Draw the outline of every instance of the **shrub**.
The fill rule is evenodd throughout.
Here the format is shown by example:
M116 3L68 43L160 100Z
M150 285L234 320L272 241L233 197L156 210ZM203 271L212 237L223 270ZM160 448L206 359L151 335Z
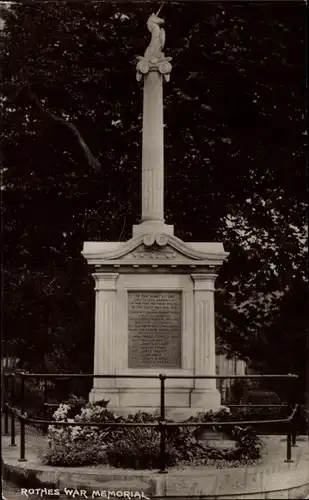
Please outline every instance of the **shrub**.
M87 403L85 399L81 397L77 397L76 395L72 394L71 394L66 402L70 408L69 407L68 413L68 417L71 418L75 418L75 416L79 414L81 410ZM108 402L107 401L105 406L106 406Z
M263 389L250 389L248 392L248 404L282 404L282 403L279 397L274 391Z
M129 428L122 438L108 448L106 452L107 461L111 466L115 467L141 469L148 469L159 468L160 464L160 434L157 429L144 427L142 428ZM166 451L166 464L170 466L175 465L177 461L178 451L167 442Z
M272 407L266 408L260 407L248 407L244 408L233 408L232 413L234 420L260 420L283 419L287 418L291 413L291 407ZM258 434L285 434L287 431L287 423L283 423L269 424L266 422L262 424L252 425ZM308 427L309 421L305 407L301 405L296 414L296 424L297 432L305 434L308 432Z
M124 430L122 436L118 437L118 441L111 444L108 448L106 453L109 464L116 467L140 469L160 468L160 432L157 426L136 428L128 428ZM171 466L176 465L182 462L190 462L200 459L206 459L210 451L197 440L189 427L182 427L174 426L165 428L166 436L166 449L165 458L167 466ZM139 412L134 415L130 415L127 419L122 420L128 422L153 423L158 421L158 415ZM220 453L215 456L215 450L213 450L212 458L221 458ZM166 422L174 422L170 419L166 419Z
M302 434L309 434L309 409L304 406L305 405L300 405L296 414L296 427L298 432Z
M51 465L69 465L73 466L95 464L105 462L105 451L108 444L117 440L121 433L120 428L111 427L81 426L60 426L50 425L48 429L48 436L49 448L44 455L43 459L44 463ZM87 404L80 409L81 400L72 396L70 404L61 404L53 415L53 419L58 422L93 423L117 422L121 417L116 416L106 408L108 401L101 401Z
M9 373L13 376L8 378L8 393L2 396L6 397L10 404L14 406L22 406L28 410L41 409L42 405L43 407L44 400L42 388L39 381L32 379L26 379L24 387L24 397L22 401L21 387L21 383L20 370L13 372ZM13 384L14 386L14 392L13 389Z
M51 465L73 466L106 463L114 467L141 469L147 469L158 468L160 464L160 433L158 427L120 427L108 426L104 427L72 426L60 427L51 425L48 430L48 435L50 447L44 456L44 462ZM186 463L206 463L210 460L232 461L239 460L250 460L259 458L261 444L254 431L246 427L232 426L229 433L237 442L236 450L227 450L214 448L201 443L195 436L194 427L184 427L172 426L166 428L166 465L171 466ZM81 403L80 399L72 398L71 405L65 404L60 405L53 417L57 422L90 422L103 423L108 422L135 423L154 423L158 421L158 415L142 412L130 415L126 418L117 416L107 409L107 401L86 404L76 413ZM198 421L225 420L234 418L226 410L217 413L207 412L188 420L197 422L198 429Z
M106 462L105 447L104 447L94 439L88 439L85 441L74 440L73 436L71 435L64 429L62 433L64 438L60 441L59 438L53 444L43 455L43 463L55 466L70 466L74 467L78 466L97 465Z

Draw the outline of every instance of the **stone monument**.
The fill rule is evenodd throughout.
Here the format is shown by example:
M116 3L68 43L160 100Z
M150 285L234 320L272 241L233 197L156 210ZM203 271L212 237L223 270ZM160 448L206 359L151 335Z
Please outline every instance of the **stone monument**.
M147 26L151 34L151 41L143 57L138 57L137 70L137 80L143 80L142 186L142 221L133 227L132 238L126 242L84 242L83 255L94 270L93 276L96 284L94 367L94 374L149 375L215 375L215 343L214 284L219 267L228 256L221 243L185 243L174 235L174 227L164 223L164 151L163 128L163 81L168 81L171 73L171 58L164 56L165 31L160 27L164 21L153 13L148 19ZM110 399L109 407L115 411L123 414L140 410L151 412L159 409L160 388L158 379L119 378L94 379L90 400ZM220 395L214 379L188 379L166 379L166 401L167 415L182 418L200 411L217 410L220 406Z

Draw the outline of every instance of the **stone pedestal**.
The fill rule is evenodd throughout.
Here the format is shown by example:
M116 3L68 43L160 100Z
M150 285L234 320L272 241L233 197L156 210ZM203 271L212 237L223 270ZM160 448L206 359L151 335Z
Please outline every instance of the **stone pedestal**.
M157 375L161 373L168 375L215 375L214 284L217 270L227 255L221 243L185 243L171 234L151 234L135 237L125 243L84 243L83 253L89 264L95 267L96 295L95 349L94 372L98 374L119 375ZM123 414L138 410L152 412L160 410L160 379L125 378L96 379L90 395L91 400L109 399L109 408ZM220 396L214 379L166 379L166 413L176 419L182 419L199 411L216 410L220 409Z

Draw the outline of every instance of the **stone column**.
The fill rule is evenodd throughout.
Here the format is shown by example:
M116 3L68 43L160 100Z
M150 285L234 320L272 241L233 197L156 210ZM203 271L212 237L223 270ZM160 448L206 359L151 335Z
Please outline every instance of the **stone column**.
M195 375L216 375L215 329L214 289L214 283L216 278L216 274L191 274L194 284L194 301L195 321L194 344L194 357ZM220 406L220 394L217 388L215 379L196 379L192 396L191 406L217 410Z
M115 319L116 299L116 283L119 273L96 273L92 275L96 281L95 291L96 295L95 306L95 334L94 357L94 374L114 374L116 369L115 365L116 357L116 323ZM92 394L90 399L97 399L94 395L104 388L116 388L115 379L94 379Z
M142 158L142 221L153 221L164 222L164 159L163 106L163 78L158 69L154 69L144 76L143 109Z
M142 144L142 216L140 224L133 226L133 236L150 233L166 233L173 234L173 226L164 224L164 134L163 111L163 80L168 81L172 67L170 63L171 58L165 57L162 52L156 57L146 58L141 56L137 65L137 80L144 79L143 90L143 121Z

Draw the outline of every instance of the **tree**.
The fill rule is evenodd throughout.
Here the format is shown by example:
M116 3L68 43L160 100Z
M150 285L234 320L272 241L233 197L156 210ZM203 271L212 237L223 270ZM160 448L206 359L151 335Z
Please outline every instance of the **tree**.
M6 24L2 41L3 51L4 166L3 181L6 295L4 323L7 339L15 339L26 360L33 349L33 363L39 352L45 354L60 344L78 364L78 350L83 346L88 365L94 345L88 340L93 333L93 300L91 277L80 252L83 240L128 240L139 213L140 196L141 90L135 80L135 57L143 53L148 41L148 30L141 31L152 8L149 4L90 3L13 5L5 15ZM165 148L166 222L175 224L177 235L187 241L222 241L231 254L217 281L217 332L223 342L245 359L265 360L265 350L269 348L265 371L272 366L279 330L284 329L287 347L291 337L283 318L287 302L292 305L300 283L306 290L306 189L304 165L305 131L303 104L305 91L304 4L296 3L232 5L190 3L164 6L167 35L166 53L174 58L171 82L165 86ZM307 332L298 324L299 338L291 365L282 362L276 369L294 367ZM66 333L59 341L59 328Z

